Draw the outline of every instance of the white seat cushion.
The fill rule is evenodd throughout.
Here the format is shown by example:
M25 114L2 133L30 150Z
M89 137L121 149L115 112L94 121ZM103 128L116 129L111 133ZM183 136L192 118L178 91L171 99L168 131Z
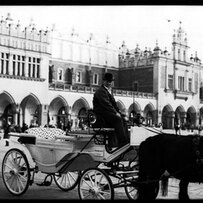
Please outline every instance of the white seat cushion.
M49 139L55 139L55 137L60 136L66 136L66 135L65 131L62 130L58 128L54 128L40 127L33 127L35 128L30 128L27 130L26 131L28 134L36 136L36 138Z

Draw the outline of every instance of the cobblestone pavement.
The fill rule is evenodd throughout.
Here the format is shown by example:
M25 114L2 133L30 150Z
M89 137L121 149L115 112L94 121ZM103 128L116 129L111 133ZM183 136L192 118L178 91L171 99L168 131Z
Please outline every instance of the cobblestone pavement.
M61 191L55 184L56 183L52 183L52 185L48 187L42 186L41 187L34 184L28 188L28 189L25 194L19 197L15 197L10 194L6 189L3 183L1 172L1 170L2 160L6 152L9 148L16 147L15 145L5 148L5 140L1 139L0 142L0 199L54 199L79 199L77 186L75 189L74 189L70 191L66 192ZM160 191L157 198L159 200L170 200L168 199L176 200L178 199L179 185L179 180L170 178L169 181L168 195L165 197L162 196ZM191 199L198 200L203 200L203 184L195 183L190 183L188 189L188 193ZM127 200L128 199L125 193L124 188L117 188L113 191L115 191L115 199ZM35 183L40 182L42 181L45 176L45 174L41 174L40 172L35 175L35 180L34 178ZM25 152L31 166L33 166L34 165L28 152Z

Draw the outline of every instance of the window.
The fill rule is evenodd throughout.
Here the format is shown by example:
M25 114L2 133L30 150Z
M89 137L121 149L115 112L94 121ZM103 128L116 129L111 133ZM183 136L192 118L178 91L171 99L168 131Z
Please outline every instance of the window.
M93 77L93 83L94 85L98 85L99 81L99 77L98 74L94 74Z
M81 83L82 81L82 72L77 72L76 75L76 81L77 83Z
M178 60L181 60L180 53L180 49L178 49Z
M180 76L178 78L178 88L180 91L184 91L184 77Z
M28 75L29 77L40 78L40 60L39 58L29 57L28 60Z
M22 56L22 76L25 76L25 56Z
M63 69L61 68L59 68L57 72L57 79L60 81L64 80L63 79Z
M17 55L17 75L20 75L21 73L21 56L19 55Z
M187 52L183 51L183 60L186 61L186 53Z
M173 89L173 75L168 75L168 87L169 89Z
M188 91L192 92L192 78L189 78L188 81Z
M9 54L7 53L1 53L1 60L0 58L1 62L1 69L0 73L3 74L8 74L9 69L8 71L9 65Z
M6 67L5 68L7 69L4 70L4 74L9 74L9 54L7 52L6 57Z

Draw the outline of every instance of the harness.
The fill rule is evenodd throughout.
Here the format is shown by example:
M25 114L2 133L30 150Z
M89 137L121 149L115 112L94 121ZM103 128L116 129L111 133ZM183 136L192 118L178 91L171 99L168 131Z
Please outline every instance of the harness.
M203 158L200 157L200 149L199 151L200 145L199 146L200 142L200 135L198 134L196 135L195 135L192 141L193 142L193 146L196 157L196 161L194 162L196 162L198 171L197 170L198 174L198 177L202 177L203 175L203 174L200 167L203 163Z
M203 163L203 157L200 156L200 134L196 134L192 139L192 144L195 156L195 163L197 167L197 178L200 180L202 179L203 175L203 170L202 172L201 167ZM183 168L178 170L171 174L166 170L162 175L160 179L149 180L138 182L141 184L145 184L159 182L159 180L162 180L161 187L162 191L162 195L165 196L167 195L168 191L168 186L167 188L168 182L168 178L172 177L176 174L180 173L184 170L189 167L191 167L191 164L189 164ZM149 129L144 127L144 128L152 132L155 132L155 130L149 130ZM164 133L160 131L159 134L160 134ZM199 181L200 184L201 181ZM157 131L156 132L157 134Z

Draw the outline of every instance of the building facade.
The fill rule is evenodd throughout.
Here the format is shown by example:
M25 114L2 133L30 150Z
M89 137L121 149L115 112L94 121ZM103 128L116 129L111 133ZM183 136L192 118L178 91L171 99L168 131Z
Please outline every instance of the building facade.
M149 124L152 116L157 123L163 123L163 128L173 128L178 123L185 127L191 127L196 126L202 123L202 75L203 71L201 61L197 56L197 52L194 57L192 56L188 57L188 52L189 48L186 34L181 26L173 33L172 44L172 50L170 54L167 50L161 50L157 44L153 51L147 50L141 51L138 47L130 52L126 49L125 45L122 45L121 52L119 56L120 65L119 66L120 83L119 84L122 88L137 91L150 92L156 95L156 105L154 115L148 114L144 115L144 116ZM128 75L128 80L127 82L123 79L122 75Z
M172 40L172 50L170 54L167 50L163 51L158 47L158 42L153 50L147 50L141 51L138 46L133 50L129 51L124 43L118 48L112 45L108 37L104 40L103 44L97 42L92 33L86 41L80 37L74 30L69 34L64 35L60 34L55 30L41 30L37 31L35 27L32 23L23 29L20 24L14 25L9 14L6 19L0 22L0 96L0 128L4 129L9 122L21 126L25 123L29 126L36 125L55 125L61 128L65 129L71 124L73 129L80 128L87 114L87 110L92 109L92 103L93 95L96 90L102 83L102 77L105 72L111 72L115 78L113 92L119 108L131 119L135 113L140 113L144 117L147 124L152 125L163 123L164 128L174 128L175 123L180 122L182 125L195 126L202 123L203 108L202 97L202 85L203 75L201 62L197 55L189 57L188 54L189 47L185 33L181 27L174 33Z

